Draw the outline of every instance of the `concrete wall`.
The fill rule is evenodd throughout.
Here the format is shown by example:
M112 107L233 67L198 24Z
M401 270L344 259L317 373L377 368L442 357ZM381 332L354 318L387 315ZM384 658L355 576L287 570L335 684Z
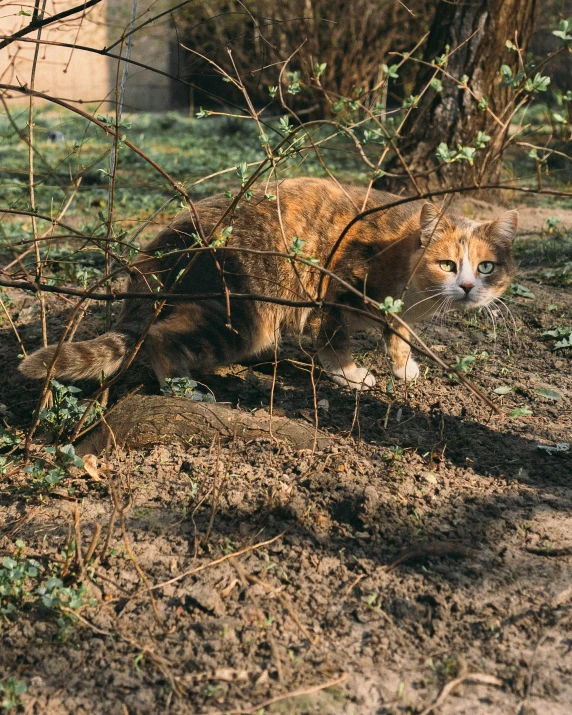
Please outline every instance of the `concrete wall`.
M107 100L110 92L110 63L107 58L78 50L41 44L39 50L34 89L65 99L89 103ZM53 26L47 26L42 32L42 39L96 47L102 47L106 45L107 31L105 20L106 8L101 6L95 6L82 15L73 17ZM19 85L30 84L34 53L37 45L27 42L15 42L0 51L0 71L2 82ZM3 37L30 23L30 17L18 15L21 6L27 12L33 11L33 1L23 0L22 5L14 3L0 5L0 33ZM46 0L46 15L52 15L78 4L67 0ZM18 100L18 95L14 93L12 102L28 102L26 98ZM26 37L37 39L37 30Z
M86 103L115 102L116 96L117 62L107 57L77 49L65 48L41 44L39 50L34 89L69 101ZM84 13L43 29L42 40L62 42L102 49L109 46L121 37L131 18L132 0L105 0ZM188 102L188 94L183 85L153 72L131 65L124 103L125 111L160 111L183 108ZM172 18L168 15L133 35L132 59L171 74L177 74L179 50ZM0 51L0 82L29 86L36 44L17 41ZM30 23L30 16L19 15L20 8L31 13L34 6L33 0L23 0L22 4L18 3L0 4L0 36L9 35ZM136 24L140 24L150 17L158 14L173 4L173 0L159 0L153 3L150 12L148 3L139 8ZM52 15L79 4L77 0L47 0L46 15ZM27 103L28 99L12 91L9 96L11 104ZM120 53L122 45L117 45L112 52ZM38 36L36 31L26 36L34 39Z

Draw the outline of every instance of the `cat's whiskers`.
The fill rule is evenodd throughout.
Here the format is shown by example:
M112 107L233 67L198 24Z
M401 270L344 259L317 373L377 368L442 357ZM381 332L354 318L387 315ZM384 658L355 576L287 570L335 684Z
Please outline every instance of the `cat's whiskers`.
M492 323L493 329L493 341L496 345L497 338L497 334L496 323L495 317L493 311L490 306L490 302L483 305L483 307L488 315L489 315Z
M444 326L445 319L453 301L453 298L449 296L446 296L445 300L442 305L439 312L439 318L441 327L445 327Z
M437 290L441 292L428 296L418 301L409 307L404 311L403 316L404 316L411 310L417 306L429 300L437 300L441 296L446 294L441 287L433 290ZM424 313L422 313L420 317L424 316L431 309L431 305ZM422 293L430 292L432 289L428 289Z
M514 333L516 334L517 330L517 326L516 321L512 312L509 307L500 297L493 298L493 302L498 304L499 308L499 311L506 323L506 320L502 308L504 308L507 314L510 318L512 322ZM507 325L507 331L508 329L508 323Z
M439 304L432 317L432 322L437 323L441 320L441 324L442 326L444 316L450 304L451 300L450 296L443 292L443 300Z
M494 305L495 303L495 308L498 308L498 313L501 317L506 331L509 350L511 346L511 335L513 331L516 335L516 326L514 318L510 312L507 306L503 303L498 303L496 298L491 301ZM503 306L506 309L514 325L511 326L507 320L505 313L502 309ZM494 314L493 310L490 311Z

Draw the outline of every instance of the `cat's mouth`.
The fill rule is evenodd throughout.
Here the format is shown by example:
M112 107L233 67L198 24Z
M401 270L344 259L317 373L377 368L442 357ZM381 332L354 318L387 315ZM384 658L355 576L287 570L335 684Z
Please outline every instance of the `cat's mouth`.
M477 296L472 296L467 294L465 295L456 297L454 302L456 307L463 309L467 309L477 307L487 302L487 300L481 297Z

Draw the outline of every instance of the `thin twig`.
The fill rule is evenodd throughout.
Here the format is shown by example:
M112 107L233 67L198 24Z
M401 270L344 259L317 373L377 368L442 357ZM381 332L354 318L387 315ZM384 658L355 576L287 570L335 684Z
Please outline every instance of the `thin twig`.
M231 553L202 565L191 569L168 580L152 586L144 590L157 590L173 583L175 583L189 576L216 565L224 562L232 558L235 558L249 552L269 545L280 539L286 533L286 529L276 536L268 540L260 542Z
M446 700L449 695L461 685L467 682L471 682L498 687L502 687L503 683L501 680L493 676L481 673L469 673L465 675L448 682L443 688L433 703L422 711L419 715L429 715Z
M347 673L343 673L336 678L315 686L303 688L268 699L247 710L236 710L226 711L233 715L251 715L263 711L272 704L288 699L305 696L342 684L347 678Z

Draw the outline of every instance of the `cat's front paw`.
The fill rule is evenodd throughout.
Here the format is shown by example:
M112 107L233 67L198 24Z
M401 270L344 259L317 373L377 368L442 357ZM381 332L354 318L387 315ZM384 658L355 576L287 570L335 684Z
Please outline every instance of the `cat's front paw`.
M346 368L340 373L331 375L332 379L336 384L356 390L367 390L376 384L375 376L366 368L354 366Z
M405 365L401 366L393 366L392 370L395 377L407 381L411 381L415 379L419 376L420 370L418 365L416 361L410 357L409 357Z

